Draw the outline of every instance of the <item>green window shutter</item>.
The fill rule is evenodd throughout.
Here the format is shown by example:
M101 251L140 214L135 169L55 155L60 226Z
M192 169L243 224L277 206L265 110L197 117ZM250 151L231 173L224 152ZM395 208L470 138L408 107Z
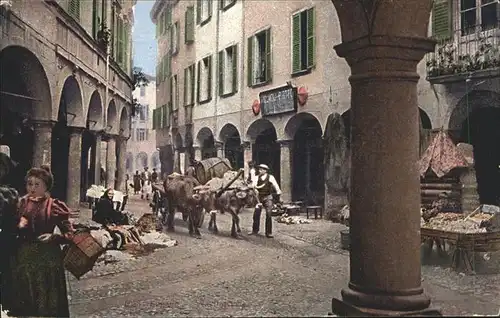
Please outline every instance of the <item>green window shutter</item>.
M300 13L293 15L292 22L292 73L295 73L301 71L301 34L300 29L301 31L301 24Z
M92 9L92 19L93 17L92 24L92 32L94 39L97 39L97 35L99 28L98 6L98 0L93 0Z
M167 29L172 23L172 9L170 6L168 9L167 7L167 12L166 21Z
M238 62L238 46L237 44L233 46L232 55L232 64L233 62L232 69L232 93L236 93L238 90L238 71L237 73L239 63Z
M200 81L201 73L201 61L199 61L197 67L197 99L196 97L198 104L200 101L200 87L201 79Z
M315 64L315 39L316 41L315 34L315 8L312 8L307 11L307 66L308 68L312 68Z
M247 66L247 84L250 88L253 84L253 64L254 66L253 59L253 48L254 38L253 36L249 38L248 39L248 43L247 48L248 46Z
M169 101L172 102L173 100L174 93L173 90L173 76L170 76L169 81Z
M165 14L161 13L158 20L159 30L159 34L162 35L164 30L164 15Z
M187 83L188 77L187 79L188 70L186 67L184 70L183 93L184 106L188 105L187 94Z
M213 1L211 0L207 0L208 4L208 17L211 17L212 16L213 6Z
M190 72L191 86L191 103L194 104L195 100L195 64L192 64L190 68Z
M193 6L189 6L186 11L185 18L185 43L188 44L194 41L194 25L195 27L194 18L194 8Z
M175 51L173 46L174 40L174 27L169 27L169 39L170 43L169 44L170 46L170 50L173 54Z
M266 57L265 80L267 81L271 81L272 79L272 59L271 38L271 30L270 28L265 31L265 51Z
M196 23L199 24L201 23L201 19L202 5L202 1L204 0L196 0Z
M172 56L169 52L168 54L168 76L171 76L172 74Z
M207 79L208 77L207 83L207 87L208 93L207 95L208 99L211 99L212 97L212 84L213 62L213 58L211 55L208 59L208 74Z
M449 0L435 0L433 8L432 27L432 34L435 39L440 40L446 40L450 38L452 30L451 29L451 6Z
M218 78L219 92L219 96L222 96L224 93L224 52L225 54L224 50L223 50L218 53Z
M153 109L153 114L152 129L155 130L156 130L156 109Z
M68 12L74 19L79 20L80 18L80 1L78 0L68 0Z

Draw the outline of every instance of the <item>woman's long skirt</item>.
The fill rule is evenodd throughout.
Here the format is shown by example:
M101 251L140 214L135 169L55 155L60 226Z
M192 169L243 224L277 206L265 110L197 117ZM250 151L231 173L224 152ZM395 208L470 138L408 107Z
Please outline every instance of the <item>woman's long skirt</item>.
M63 254L58 244L37 242L22 242L19 246L11 258L10 267L12 282L6 285L9 287L6 306L14 316L60 317L69 317L69 307L63 262Z

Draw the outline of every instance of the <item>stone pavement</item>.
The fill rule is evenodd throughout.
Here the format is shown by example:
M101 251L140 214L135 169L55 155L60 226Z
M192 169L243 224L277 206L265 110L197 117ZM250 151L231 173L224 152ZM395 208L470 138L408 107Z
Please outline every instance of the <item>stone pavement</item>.
M189 237L187 228L178 215L176 219L176 232L171 236L179 242L179 246L157 250L152 254L131 261L107 265L100 265L80 280L70 279L71 311L73 317L129 316L325 316L331 309L331 298L340 295L340 289L347 285L349 266L348 252L340 249L340 231L344 226L321 220L315 220L310 224L289 225L274 223L275 239L267 239L262 236L247 236L246 233L251 226L251 210L242 213L243 238L238 240L230 238L230 218L227 214L218 217L220 235L213 235L206 230L206 221L200 240ZM442 308L445 315L496 314L500 306L500 275L465 276L442 267L422 266L423 283L435 306ZM146 204L136 199L131 199L130 208L141 214L148 210Z

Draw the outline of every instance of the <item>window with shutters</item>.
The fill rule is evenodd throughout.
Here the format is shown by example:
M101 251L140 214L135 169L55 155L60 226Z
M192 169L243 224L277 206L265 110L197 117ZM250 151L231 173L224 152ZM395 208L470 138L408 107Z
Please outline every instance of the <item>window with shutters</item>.
M180 25L178 21L171 26L170 31L170 39L172 54L174 55L178 53L179 49L179 32L180 34L179 25Z
M434 39L439 40L447 40L451 38L452 34L452 16L451 0L435 0L433 5L432 18L432 35Z
M193 64L184 70L184 93L183 91L184 99L184 106L191 106L194 104L195 98L195 64Z
M185 36L185 44L190 44L194 42L194 34L195 27L194 12L194 8L193 6L189 6L186 10L185 15L185 28L184 32Z
M264 84L270 82L272 77L271 52L271 30L270 28L256 34L248 39L248 68L247 66L248 82L249 86Z
M211 91L212 89L212 56L208 56L198 62L197 87L197 100L199 104L202 104L210 101L212 97Z
M238 61L238 45L233 45L219 52L218 57L218 74L219 96L230 96L238 91L238 77L237 73Z
M499 27L499 23L500 13L499 15L500 5L498 0L460 0L460 19L461 35L468 35L480 31L484 31Z
M197 3L197 13L196 11L197 19L197 24L202 25L208 23L212 15L212 12L213 0L197 0L196 5Z
M315 65L315 12L314 8L310 8L297 13L292 16L292 45L291 49L292 55L292 74L299 75L306 73L312 69Z
M222 10L227 10L233 6L236 2L236 0L220 0L220 5Z
M102 18L102 5L101 0L93 0L92 5L92 17L93 21L92 24L92 32L94 39L98 39L98 32L99 32L101 28L101 24L103 23Z
M75 20L79 21L80 19L80 0L68 0L68 12Z
M137 141L146 141L146 129L142 128L137 128L136 132L137 134Z
M179 105L179 101L178 82L178 78L176 74L170 77L170 100L172 105L172 109L175 110L177 110Z

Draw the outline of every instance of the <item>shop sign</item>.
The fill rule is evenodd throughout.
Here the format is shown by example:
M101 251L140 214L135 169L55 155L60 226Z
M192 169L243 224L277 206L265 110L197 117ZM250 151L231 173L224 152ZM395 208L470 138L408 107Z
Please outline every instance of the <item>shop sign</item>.
M289 85L280 87L266 91L259 94L260 101L260 105L262 116L266 116L298 111L297 110L297 88Z

